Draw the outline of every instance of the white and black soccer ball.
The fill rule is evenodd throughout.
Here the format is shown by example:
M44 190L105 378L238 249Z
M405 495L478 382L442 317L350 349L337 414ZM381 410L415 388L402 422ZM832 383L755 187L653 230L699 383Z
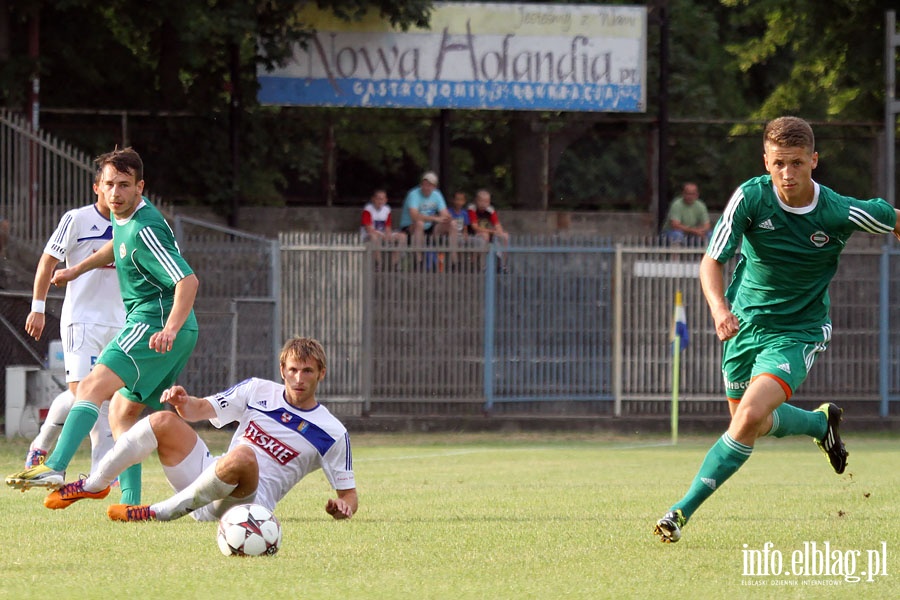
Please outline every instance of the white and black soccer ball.
M273 513L265 507L257 504L243 504L231 508L222 516L218 524L217 541L219 548L224 555L252 556L273 555L277 553L282 541L282 531L280 523Z

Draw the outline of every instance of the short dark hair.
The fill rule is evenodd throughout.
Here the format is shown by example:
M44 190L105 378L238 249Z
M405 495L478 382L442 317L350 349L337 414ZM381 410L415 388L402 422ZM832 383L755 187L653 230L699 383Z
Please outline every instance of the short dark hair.
M110 165L117 171L121 173L134 174L136 182L143 180L143 163L138 153L132 147L121 149L117 149L111 152L106 153L98 157L94 161L98 169L98 180L99 178L99 173L106 165Z
M764 144L769 143L788 148L805 148L813 152L815 145L815 140L813 131L809 123L800 118L791 116L782 116L771 121L767 124L764 134Z

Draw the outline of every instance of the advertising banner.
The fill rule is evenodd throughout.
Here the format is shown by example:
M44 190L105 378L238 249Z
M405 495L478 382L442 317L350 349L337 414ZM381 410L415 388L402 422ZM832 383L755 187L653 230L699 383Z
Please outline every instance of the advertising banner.
M373 15L359 22L347 23L326 12L307 11L304 18L317 29L305 47L295 46L292 58L282 67L268 73L262 67L258 74L260 103L270 105L627 112L646 111L647 10L643 6L453 3L434 3L430 29L414 29L404 32Z

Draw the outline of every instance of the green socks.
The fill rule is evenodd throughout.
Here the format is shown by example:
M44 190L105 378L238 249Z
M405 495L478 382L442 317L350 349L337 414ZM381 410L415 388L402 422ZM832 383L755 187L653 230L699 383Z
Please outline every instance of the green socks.
M685 519L689 519L701 504L732 475L743 465L750 456L753 448L735 441L726 431L709 450L685 497L674 505L671 510L681 509Z
M119 478L121 493L121 503L134 506L141 504L141 482L142 472L141 463L137 463L132 465L120 473Z
M827 427L827 418L823 412L815 411L807 411L783 402L772 414L773 424L767 435L779 438L788 436L805 435L817 439L824 437Z
M751 454L754 448L736 441L726 432L710 449L684 498L673 506L672 510L681 509L685 519L689 519L704 501L744 464ZM821 411L807 411L785 403L772 412L773 424L768 435L779 437L803 435L818 439L824 437L827 427L827 417Z
M76 401L65 421L58 441L53 452L46 460L44 464L54 471L65 471L82 442L89 434L99 416L99 407L87 401Z
M53 452L45 461L45 465L55 471L65 471L84 439L88 437L99 416L99 408L90 402L84 401L77 401L72 408L61 431L59 439ZM122 472L119 477L122 494L122 502L131 505L140 505L141 491L141 466L138 462Z

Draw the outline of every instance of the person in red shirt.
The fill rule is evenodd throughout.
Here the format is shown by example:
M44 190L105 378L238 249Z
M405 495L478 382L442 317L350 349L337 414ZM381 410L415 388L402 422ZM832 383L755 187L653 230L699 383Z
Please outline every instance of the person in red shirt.
M363 241L369 242L377 249L372 252L376 270L381 270L382 264L382 253L377 248L386 245L394 246L407 243L407 236L403 231L393 231L391 220L391 209L388 203L386 191L382 189L375 189L369 201L363 208L360 231ZM393 268L397 267L401 256L399 252L391 252L391 263Z
M480 189L476 194L474 204L469 205L470 224L475 236L487 243L491 243L496 239L506 249L509 244L509 235L502 226L497 212L491 204L491 193L485 189ZM500 260L501 269L506 270L506 252L497 252Z

